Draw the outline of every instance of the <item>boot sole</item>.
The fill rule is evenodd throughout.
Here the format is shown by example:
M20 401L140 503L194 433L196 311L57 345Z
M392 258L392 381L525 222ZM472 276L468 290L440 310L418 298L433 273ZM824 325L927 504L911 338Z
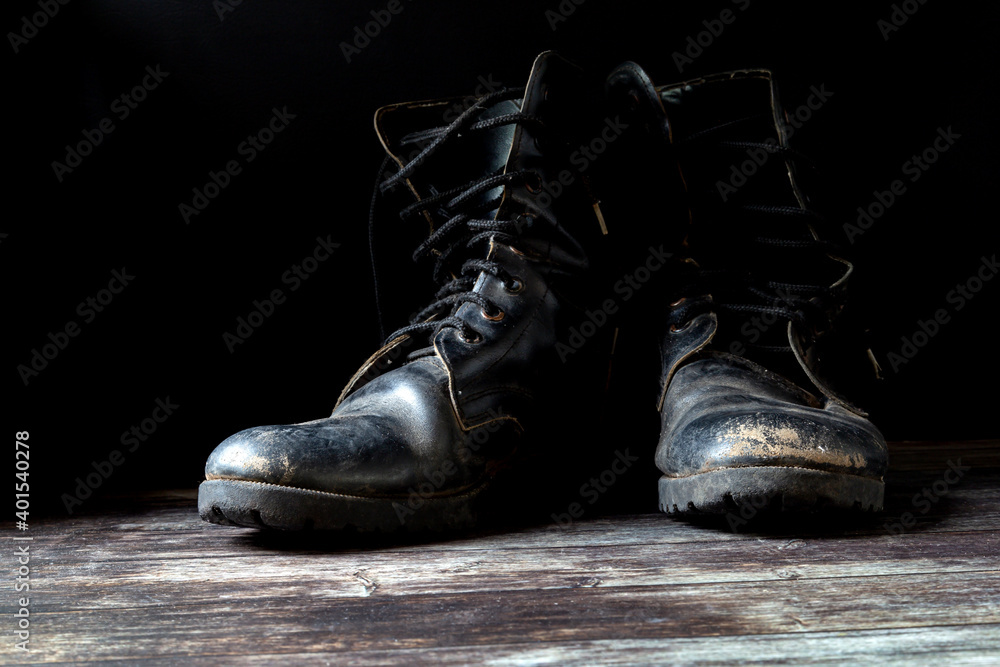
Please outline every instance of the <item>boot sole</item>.
M445 496L417 497L411 504L411 498L377 498L345 495L243 480L207 480L199 486L198 506L201 518L211 523L287 531L323 531L353 528L359 531L395 532L400 530L419 531L427 530L444 531L470 527L477 522L479 499L489 484L485 483L459 494Z
M659 482L659 508L669 514L727 514L748 509L759 511L806 512L832 510L881 511L884 503L884 483L880 480L850 475L799 468L773 466L765 467L730 468L683 477L662 476Z

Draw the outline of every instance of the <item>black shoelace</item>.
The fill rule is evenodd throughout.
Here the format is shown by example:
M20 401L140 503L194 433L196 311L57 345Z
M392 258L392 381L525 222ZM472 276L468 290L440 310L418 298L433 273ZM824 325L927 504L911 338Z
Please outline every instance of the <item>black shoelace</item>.
M475 303L488 316L496 318L502 314L497 306L472 290L478 275L484 272L495 276L511 291L519 291L522 286L519 279L494 262L484 259L491 238L496 242L512 245L525 221L518 217L510 219L494 219L487 216L499 207L502 196L483 198L485 192L517 182L538 183L539 177L535 172L521 171L505 173L501 170L442 192L434 192L403 208L399 214L404 223L429 215L436 223L434 230L415 250L412 257L415 263L429 256L434 258L433 281L441 285L432 302L413 316L410 323L385 338L386 344L403 336L429 332L430 338L444 327L456 328L467 342L480 342L482 335L453 313L464 303ZM520 112L510 113L483 120L476 120L489 107L500 102L520 98L524 91L504 89L484 96L448 125L410 134L401 141L404 146L430 141L409 163L383 182L382 178L391 161L389 156L383 162L376 180L378 185L372 199L369 223L369 235L380 330L383 335L378 275L375 265L374 234L375 209L378 198L410 176L448 141L461 140L461 136L490 130L503 125L528 124L545 129L538 117ZM428 354L433 348L425 348L408 354L411 359Z
M771 315L817 331L827 326L828 309L836 298L836 292L829 286L810 281L789 282L766 279L750 263L751 267L689 268L685 283L677 292L687 295L712 294L715 298L711 304L703 299L684 299L677 307L677 318L685 322L700 314L711 310L749 315ZM737 219L736 210L750 221L746 224L783 221L790 232L797 229L803 232L796 236L755 235L747 238L747 246L741 252L752 254L780 251L789 255L809 253L819 261L824 254L837 254L837 246L808 234L809 224L820 224L826 222L820 215L808 209L795 206L732 202L721 206L729 209L724 215L729 219ZM812 164L798 152L774 142L754 141L714 141L714 146L726 153L756 148L781 157L782 166L788 158L812 169ZM762 117L753 116L734 120L699 132L680 140L686 151L714 150L703 145L721 130L751 121L759 121ZM778 352L790 350L789 346L751 345L758 349ZM751 192L749 182L744 186Z

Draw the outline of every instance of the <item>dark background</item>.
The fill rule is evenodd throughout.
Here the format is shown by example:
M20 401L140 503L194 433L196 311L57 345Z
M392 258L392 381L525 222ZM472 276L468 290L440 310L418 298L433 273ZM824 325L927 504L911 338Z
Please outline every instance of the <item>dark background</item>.
M865 3L861 9L837 3L650 3L585 1L554 27L545 11L558 11L559 2L409 2L349 64L340 49L386 2L218 2L71 0L15 53L7 43L7 199L0 248L6 303L3 330L9 400L3 400L6 432L31 431L33 506L47 502L62 512L59 497L121 445L121 434L151 415L157 398L180 405L97 491L198 485L206 456L225 436L253 424L298 422L328 415L347 379L379 343L367 246L368 209L374 176L383 154L371 124L379 105L472 93L481 78L522 85L538 52L551 48L599 73L631 58L662 84L727 69L763 66L776 69L788 109L798 107L820 84L834 94L796 137L825 166L847 211L868 205L897 178L908 190L849 249L857 264L852 294L873 328L875 351L888 375L871 409L889 439L995 438L996 309L1000 280L990 282L958 312L945 296L996 252L996 89L998 8L994 3L967 10L930 0L885 39L878 23L894 13L891 2ZM232 354L221 335L277 287L289 298ZM177 208L231 159L240 159L244 170L187 225ZM886 357L941 307L952 316L908 364L893 372ZM81 332L25 386L17 369L72 319ZM962 138L913 184L901 166L949 126ZM51 166L108 116L116 128L59 183ZM267 124L275 106L296 117L250 165L236 151L239 144ZM672 58L728 7L737 17L681 74ZM75 309L124 267L136 278L88 324ZM341 247L293 292L281 276L328 236ZM122 121L110 106L156 66L170 74ZM425 277L406 263L391 261L385 270L387 290L414 290ZM5 32L21 32L22 18L40 11L37 2L18 2L5 18ZM651 349L647 396L653 410L658 363ZM655 447L656 430L635 439L649 442L644 457Z

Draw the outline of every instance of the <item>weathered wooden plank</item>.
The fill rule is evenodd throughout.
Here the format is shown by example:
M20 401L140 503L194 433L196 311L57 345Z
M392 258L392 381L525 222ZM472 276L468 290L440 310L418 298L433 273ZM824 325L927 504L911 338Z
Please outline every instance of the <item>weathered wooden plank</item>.
M208 654L251 654L370 650L390 647L396 650L534 642L710 637L808 632L852 632L864 630L1000 623L1000 578L996 572L826 579L655 587L580 588L565 590L502 591L453 595L372 596L367 598L273 600L268 597L203 605L175 604L137 609L40 613L33 615L37 652L56 660L127 659Z
M207 525L196 516L194 491L170 492L140 498L95 500L81 514L33 523L32 659L119 664L253 664L291 661L302 664L541 663L574 664L683 662L693 664L751 658L764 662L872 661L997 663L1000 598L1000 448L994 441L978 443L895 443L885 513L828 525L826 518L764 526L754 519L734 534L726 524L689 524L653 514L588 518L565 527L541 525L491 529L457 537L341 536L322 542ZM969 469L943 493L944 470L959 459ZM897 526L900 513L913 513L915 525ZM4 613L12 609L7 593L0 600ZM20 657L0 652L0 663Z
M510 665L628 665L673 664L696 665L743 664L790 664L813 665L846 664L877 664L891 667L921 664L974 665L990 667L1000 663L1000 626L992 624L945 627L829 633L825 632L772 635L754 635L688 639L623 639L569 642L535 642L473 647L461 646L423 649L304 653L276 653L249 655L213 655L184 657L184 664L190 667L226 665L268 666L281 663L305 666L347 664L358 666L462 665L479 664L498 667ZM137 667L173 667L177 658L162 659L129 659ZM123 661L103 660L86 664L117 666Z
M795 539L747 540L737 545L730 542L705 542L651 547L641 544L484 551L351 552L346 554L261 555L244 551L228 558L159 559L153 550L145 559L119 560L115 543L92 544L78 549L73 564L40 550L34 565L34 611L148 607L175 604L209 604L223 598L234 602L262 598L282 601L495 591L532 590L587 587L650 586L661 587L691 584L967 572L1000 570L1000 532L976 532L842 540L833 550L827 541Z

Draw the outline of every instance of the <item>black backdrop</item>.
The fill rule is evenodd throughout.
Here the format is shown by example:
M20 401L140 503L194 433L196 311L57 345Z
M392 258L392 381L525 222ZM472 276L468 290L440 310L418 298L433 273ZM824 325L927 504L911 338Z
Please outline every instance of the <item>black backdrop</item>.
M393 102L472 93L483 80L523 84L536 53L551 48L598 72L635 59L662 83L741 66L775 68L789 108L802 104L814 85L834 93L801 130L799 139L830 171L847 211L868 206L898 178L906 191L849 246L859 267L852 288L874 331L875 348L888 376L872 409L889 439L995 438L996 314L1000 280L988 281L960 310L951 289L967 283L997 250L996 218L990 202L996 183L996 80L998 11L994 3L967 10L941 2L873 3L768 3L752 0L693 3L583 2L439 2L401 0L386 13L389 2L106 0L17 2L7 17L7 199L0 248L6 303L3 330L9 400L3 401L7 432L30 430L35 507L45 499L62 512L59 497L117 448L124 458L96 494L136 487L195 486L210 449L229 434L253 424L301 421L328 415L346 379L379 344L367 251L367 212L373 177L383 154L371 128L374 109ZM232 353L222 336L278 287L288 298ZM234 159L242 169L187 224L178 207ZM894 370L886 359L942 308L949 317L907 363ZM940 128L960 136L915 182L905 162L933 144ZM340 244L295 291L285 273L313 252L319 237ZM252 160L244 141L270 123L275 110L295 116ZM386 269L388 290L416 290L423 283L408 265L393 260ZM374 18L392 19L348 59L342 46ZM156 414L163 422L146 421L145 440L120 442L124 433ZM116 271L132 276L119 294L104 292ZM27 374L35 349L54 357L36 374ZM83 142L97 144L78 161L66 150ZM107 301L100 312L85 303L90 297ZM651 410L656 389L650 374L648 394ZM172 415L154 409L169 398ZM731 23L713 22L728 8Z

